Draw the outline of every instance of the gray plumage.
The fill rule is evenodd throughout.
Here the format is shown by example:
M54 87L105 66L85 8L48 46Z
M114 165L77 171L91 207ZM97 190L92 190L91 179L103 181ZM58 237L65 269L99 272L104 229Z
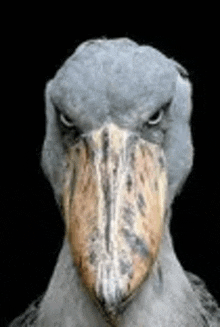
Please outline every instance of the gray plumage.
M85 134L99 128L106 122L113 122L122 128L132 131L147 140L160 146L165 154L168 173L168 193L166 223L158 257L150 275L132 301L121 315L120 322L114 326L177 327L220 326L220 311L214 299L207 291L203 282L193 274L186 273L180 265L174 251L169 229L170 208L175 195L179 192L191 169L193 158L193 149L190 130L191 100L191 86L185 68L150 46L140 46L128 39L88 41L79 46L75 52L64 64L52 80L48 82L46 90L46 133L42 153L42 167L53 188L57 204L61 205L64 176L67 169L66 150L74 144L74 134L62 133L58 118L60 113L70 118L77 127L77 132ZM87 293L75 268L70 255L68 242L65 240L52 277L47 290L41 301L32 304L25 314L15 320L10 326L46 326L83 326L109 326ZM164 107L164 119L158 127L149 127L146 123L158 110Z

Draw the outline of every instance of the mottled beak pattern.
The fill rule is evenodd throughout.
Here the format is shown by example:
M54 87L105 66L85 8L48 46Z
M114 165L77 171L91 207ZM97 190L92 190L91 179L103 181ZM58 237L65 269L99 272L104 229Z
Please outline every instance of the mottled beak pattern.
M81 137L83 138L69 150L67 160L68 164L63 195L63 210L66 226L66 237L68 238L74 262L85 285L94 299L101 305L107 315L117 317L124 306L147 277L157 256L163 231L167 190L167 179L165 157L159 146L142 139L136 134L121 128L112 123Z

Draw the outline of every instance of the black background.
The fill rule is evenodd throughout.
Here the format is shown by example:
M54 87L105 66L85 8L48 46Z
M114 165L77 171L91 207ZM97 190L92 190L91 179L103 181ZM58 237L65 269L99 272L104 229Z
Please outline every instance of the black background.
M110 13L106 23L108 9L98 18L92 15L85 17L85 9L75 11L66 18L69 8L63 8L62 13L44 13L43 8L36 10L30 8L27 16L20 7L14 9L15 20L9 14L11 32L6 29L4 50L7 60L3 60L1 69L6 71L6 75L3 79L1 114L1 152L2 156L1 193L0 243L2 268L0 269L1 325L6 326L9 321L20 313L45 290L54 267L61 245L64 231L63 224L58 212L49 183L45 180L40 167L40 153L45 131L44 102L44 87L46 82L53 77L56 71L80 43L91 38L104 37L111 38L127 36L141 44L149 44L181 63L189 72L194 91L193 95L194 109L192 119L192 130L195 149L194 167L181 194L175 201L173 208L172 233L177 254L184 268L197 274L204 279L211 293L220 301L220 286L219 279L220 269L219 254L220 250L219 187L219 121L218 54L218 33L215 27L215 19L208 13L199 18L195 15L172 18L165 17L163 22L157 16L150 25L148 21L153 12L147 14L145 19L137 17L136 23L132 22L135 16L127 17ZM172 23L169 29L167 25L168 21ZM19 16L15 14L17 9L19 9ZM210 18L207 28L207 16Z

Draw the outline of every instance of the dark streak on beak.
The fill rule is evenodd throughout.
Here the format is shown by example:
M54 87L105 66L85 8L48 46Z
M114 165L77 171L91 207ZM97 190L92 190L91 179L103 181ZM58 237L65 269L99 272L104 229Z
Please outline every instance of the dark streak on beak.
M68 168L64 192L63 205L67 229L67 235L74 261L83 280L91 295L99 305L111 321L116 320L119 315L147 277L157 256L162 233L166 196L166 167L163 153L158 147L139 138L134 134L113 124L109 124L102 128L84 136L82 140L70 150L68 158Z

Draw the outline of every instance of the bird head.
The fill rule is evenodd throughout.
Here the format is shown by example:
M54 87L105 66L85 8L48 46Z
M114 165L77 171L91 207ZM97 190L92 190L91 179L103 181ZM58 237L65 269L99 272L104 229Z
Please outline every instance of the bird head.
M66 237L69 243L74 264L87 290L106 315L113 319L119 315L149 276L158 256L165 227L168 222L167 212L175 195L183 184L191 168L192 162L192 146L189 123L191 110L191 88L185 69L152 47L139 45L127 39L89 41L79 46L75 52L63 65L52 80L48 82L46 90L46 134L42 154L42 164L44 171L52 186L66 226Z

